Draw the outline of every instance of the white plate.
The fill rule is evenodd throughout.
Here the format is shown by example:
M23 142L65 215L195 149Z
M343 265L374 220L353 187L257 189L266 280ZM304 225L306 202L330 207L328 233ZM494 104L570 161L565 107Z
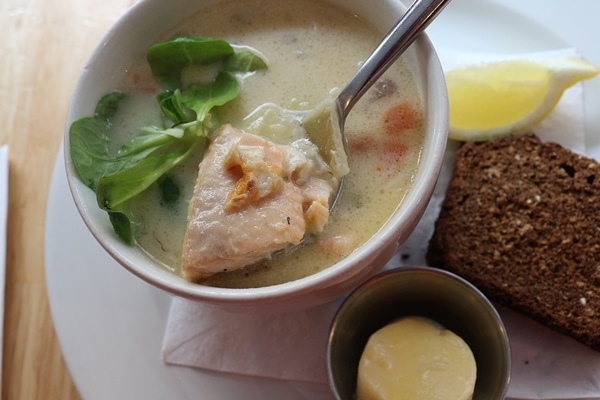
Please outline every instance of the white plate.
M81 395L85 400L124 399L282 399L331 399L327 387L318 385L303 385L223 374L189 368L164 365L160 357L161 344L170 302L169 296L134 277L109 257L94 240L78 216L67 186L61 152L57 159L48 202L45 245L47 284L52 317L65 360ZM600 51L595 50L594 38L600 37L599 26L595 16L600 15L600 3L593 0L454 0L427 31L436 46L448 49L497 53L529 52L576 46L586 59L600 65ZM600 156L598 136L588 134L600 127L600 117L588 110L597 109L600 102L600 83L595 80L585 85L588 152L596 157ZM535 16L535 21L523 15Z

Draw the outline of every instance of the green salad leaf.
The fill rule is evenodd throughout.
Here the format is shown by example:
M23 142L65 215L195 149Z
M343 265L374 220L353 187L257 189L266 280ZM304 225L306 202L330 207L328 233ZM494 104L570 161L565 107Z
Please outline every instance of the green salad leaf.
M216 62L223 62L230 56L234 54L234 49L227 41L198 37L180 36L168 42L156 44L150 47L146 56L154 77L160 85L169 90L174 90L181 87L181 72L186 67L200 65L207 65Z
M140 128L140 133L128 143L115 150L111 143L119 133L113 128L113 121L119 109L119 104L127 96L117 90L99 99L93 116L76 120L71 126L69 132L71 158L80 179L96 193L98 206L108 212L111 223L118 236L132 246L135 241L134 231L136 222L133 210L133 203L136 197L156 182L166 203L171 204L178 200L179 190L166 175L170 170L207 145L210 133L217 128L212 111L236 98L242 90L235 74L252 72L267 68L265 61L257 55L247 50L236 51L229 43L219 40L185 36L151 46L147 53L147 59L155 79L165 90L156 96L164 117L170 122L169 126L145 126ZM193 82L183 88L181 76L183 69L215 64L218 72L215 79L208 83Z
M70 154L80 179L93 190L95 190L99 179L108 173L111 168L113 158L109 156L109 146L112 120L118 108L118 105L125 96L123 93L116 91L102 97L102 98L97 104L95 111L94 116L80 119L73 122L70 128Z
M161 199L161 204L168 206L172 206L178 202L180 195L181 190L176 181L171 177L167 175L163 175L158 181Z
M210 122L208 115L212 108L223 105L236 98L240 91L240 86L236 78L228 72L221 72L211 85L203 85L192 83L187 88L182 91L178 89L171 93L165 92L158 95L158 100L163 113L176 124L182 124L188 122L196 122L201 125L204 122ZM199 129L203 129L200 125Z
M241 50L243 51L236 52L227 59L224 66L224 70L232 72L250 72L267 68L266 62L260 57L254 53L249 51Z

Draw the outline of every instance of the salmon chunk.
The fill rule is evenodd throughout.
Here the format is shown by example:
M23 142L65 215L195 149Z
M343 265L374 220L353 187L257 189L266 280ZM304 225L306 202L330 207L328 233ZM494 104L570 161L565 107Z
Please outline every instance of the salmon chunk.
M182 261L182 276L189 281L202 282L217 273L235 270L267 258L273 253L290 245L299 243L306 233L320 233L329 219L329 199L333 191L333 183L321 178L314 161L298 148L291 145L276 144L262 137L239 130L227 124L217 132L200 165L192 200L189 206L187 227L184 239Z

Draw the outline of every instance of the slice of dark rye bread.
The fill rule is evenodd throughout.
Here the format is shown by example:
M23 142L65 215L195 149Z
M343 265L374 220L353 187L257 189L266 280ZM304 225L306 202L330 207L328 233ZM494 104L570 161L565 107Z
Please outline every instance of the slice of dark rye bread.
M466 143L457 150L455 167L428 250L427 259L429 264L452 271L470 281L492 300L531 317L541 323L571 337L596 350L600 350L600 164L592 159L576 154L554 143L543 143L531 133L521 137L500 139L482 143Z

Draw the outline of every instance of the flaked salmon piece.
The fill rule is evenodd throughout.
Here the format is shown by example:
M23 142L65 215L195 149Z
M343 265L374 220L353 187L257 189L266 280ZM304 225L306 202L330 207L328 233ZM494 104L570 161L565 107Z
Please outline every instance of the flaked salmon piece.
M225 160L224 168L235 174L241 174L234 187L227 197L225 205L225 211L232 211L240 209L258 201L262 198L282 192L284 185L284 179L283 162L284 153L274 146L247 145L240 143L232 149Z
M217 132L200 165L192 200L189 206L187 228L184 239L182 259L182 276L189 281L200 282L217 273L238 269L269 257L273 253L290 245L299 243L306 233L320 233L328 221L329 211L328 206L334 185L318 176L310 175L316 164L301 151L290 145L280 145L253 134L225 125Z
M329 197L332 191L330 183L321 179L313 178L309 178L303 186L304 200L303 208L305 219L307 222L307 232L313 234L321 233L328 221L329 215Z

